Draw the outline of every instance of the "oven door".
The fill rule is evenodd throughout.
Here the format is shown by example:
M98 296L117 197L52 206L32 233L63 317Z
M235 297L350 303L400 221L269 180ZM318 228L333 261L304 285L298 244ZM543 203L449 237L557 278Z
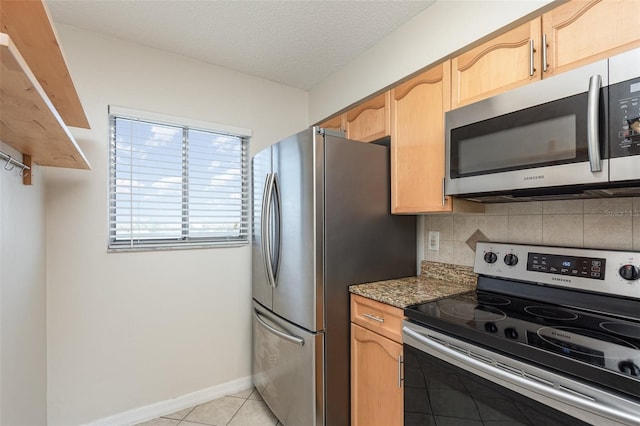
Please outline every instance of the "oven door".
M474 425L488 424L565 426L595 424L600 425L640 425L640 404L551 372L487 350L421 326L405 321L403 327L404 349L404 413L405 425L433 425L437 424Z
M570 71L446 113L446 174L445 189L447 195L465 195L569 185L605 183L609 180L608 150L607 146L608 72L607 59Z

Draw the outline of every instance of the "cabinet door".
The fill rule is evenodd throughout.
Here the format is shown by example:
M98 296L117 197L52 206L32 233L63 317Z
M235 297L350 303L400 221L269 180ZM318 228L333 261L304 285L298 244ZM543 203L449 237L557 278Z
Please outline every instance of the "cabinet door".
M346 130L347 138L358 141L369 142L377 140L390 135L390 110L389 106L390 92L388 91L382 94L362 103L345 113L346 117Z
M403 346L353 323L351 323L351 418L351 426L391 426L403 424L403 390L399 380L401 372Z
M451 203L445 200L443 192L444 167L445 163L444 112L450 109L449 95L450 89L450 62L447 61L392 89L392 118L391 159L392 213L411 213L451 211Z
M352 293L350 298L351 322L355 323L387 338L402 344L402 322L404 318L404 313L402 309L361 296Z
M543 33L546 38L547 49L546 53L547 67L544 76L549 76L572 69L591 62L640 46L640 2L630 0L593 0L589 1L579 0L566 3L561 5L542 16Z
M452 59L452 92L451 107L455 108L481 100L516 87L524 85L541 78L540 65L540 50L541 19L537 18L476 47Z
M346 127L345 122L346 116L345 114L341 114L335 117L318 124L319 127L323 128L342 132L346 132Z

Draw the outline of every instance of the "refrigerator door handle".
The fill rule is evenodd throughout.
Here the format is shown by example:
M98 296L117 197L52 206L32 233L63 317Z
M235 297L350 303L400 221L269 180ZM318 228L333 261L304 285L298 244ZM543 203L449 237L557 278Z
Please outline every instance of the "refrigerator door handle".
M270 274L269 272L270 268L270 262L269 229L269 211L270 193L272 174L268 173L266 176L262 202L261 219L261 242L263 262L267 277L267 282L272 285Z
M298 345L303 346L305 342L303 338L283 332L273 327L267 323L262 315L258 311L254 309L254 313L255 317L259 324L265 328L265 329L281 338Z
M270 245L270 254L272 262L272 271L273 287L277 287L277 280L279 268L281 253L282 222L280 187L277 174L274 171L272 181L273 192L275 203L275 215L273 224L275 225L275 232L271 234L274 240L274 245Z
M275 175L273 172L269 177L266 192L266 207L263 212L265 219L264 237L265 247L264 251L266 259L266 267L267 279L270 285L275 288L275 280L273 264L272 246L271 242L272 234L272 215Z

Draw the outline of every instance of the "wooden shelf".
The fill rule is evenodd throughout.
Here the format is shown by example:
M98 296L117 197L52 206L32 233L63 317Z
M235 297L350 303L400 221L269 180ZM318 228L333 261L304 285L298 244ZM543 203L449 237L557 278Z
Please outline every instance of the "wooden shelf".
M67 66L46 6L43 1L35 0L0 0L0 32L8 34L15 45L67 126L86 128L90 127Z
M10 145L22 153L31 156L32 161L43 166L50 166L81 169L90 169L89 164L66 125L35 76L20 53L7 34L0 32L0 140Z

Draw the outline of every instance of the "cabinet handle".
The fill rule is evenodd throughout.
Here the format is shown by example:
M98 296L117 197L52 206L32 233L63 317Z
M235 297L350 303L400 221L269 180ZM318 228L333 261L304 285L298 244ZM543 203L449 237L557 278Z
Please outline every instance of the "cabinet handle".
M547 55L547 47L548 47L546 34L543 34L542 45L543 53L542 51L543 68L543 72L547 72L548 70Z
M534 61L534 54L535 50L534 45L534 40L530 40L530 66L529 75L532 76L533 76L535 72Z
M384 322L384 318L377 316L373 314L368 314L366 313L362 315L365 317L371 319L378 322L382 323Z
M403 362L402 355L399 355L398 358L398 387L401 388L402 388L402 383L403 379L402 374L402 366Z

